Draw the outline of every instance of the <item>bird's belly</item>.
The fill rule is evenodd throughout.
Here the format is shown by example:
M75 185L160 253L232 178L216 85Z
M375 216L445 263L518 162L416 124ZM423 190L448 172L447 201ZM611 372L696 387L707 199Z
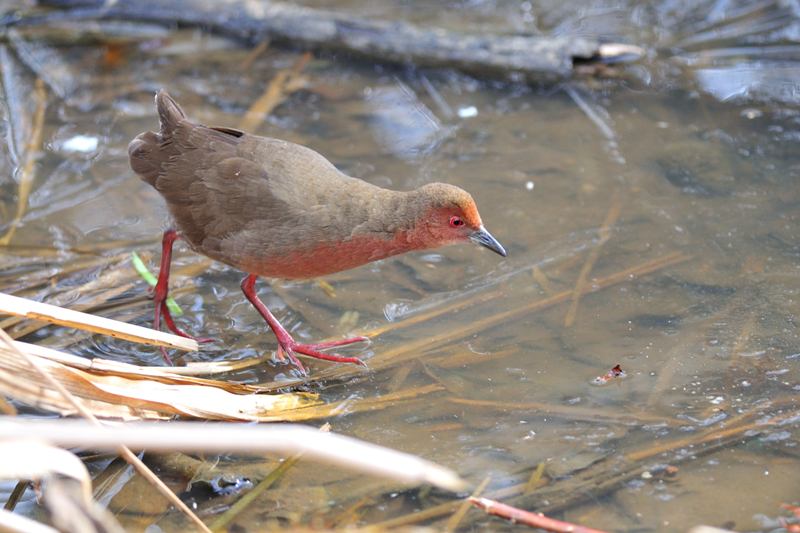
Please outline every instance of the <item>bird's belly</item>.
M292 251L281 255L266 256L243 260L241 265L235 265L249 273L267 277L290 279L304 279L322 276L354 268L378 260L407 251L397 239L388 240L377 237L359 237L336 243L324 243L308 249Z

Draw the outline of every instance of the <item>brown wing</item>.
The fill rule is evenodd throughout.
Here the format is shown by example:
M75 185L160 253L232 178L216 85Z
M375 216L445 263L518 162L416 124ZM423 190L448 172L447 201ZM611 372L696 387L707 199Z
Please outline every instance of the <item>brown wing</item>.
M231 128L210 128L190 122L175 102L163 92L156 96L161 126L159 133L147 132L138 136L129 147L131 167L163 195L179 230L194 250L241 269L254 261L266 263L291 253L349 239L356 233L384 232L382 213L376 213L377 197L396 194L342 174L325 158L313 150L282 140L253 136Z

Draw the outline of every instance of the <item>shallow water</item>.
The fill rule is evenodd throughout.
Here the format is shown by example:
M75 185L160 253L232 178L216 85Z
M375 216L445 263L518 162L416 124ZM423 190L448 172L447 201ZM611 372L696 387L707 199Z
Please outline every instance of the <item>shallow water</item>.
M333 299L314 283L262 283L260 295L293 334L307 340L380 329L366 356L393 353L398 363L309 386L330 400L367 398L433 384L433 392L368 413L348 414L330 420L335 431L414 453L451 467L475 484L490 476L488 492L524 482L542 461L550 485L512 502L605 530L684 530L701 523L744 530L771 530L782 513L779 504L797 500L799 342L796 319L800 281L798 116L796 13L777 3L761 2L750 10L715 1L686 11L684 3L599 2L593 9L558 3L468 2L446 11L406 2L386 11L369 2L369 13L460 28L595 35L645 46L652 53L638 64L620 67L617 78L532 86L481 81L451 72L378 67L325 55L316 57L303 72L307 86L291 95L255 132L306 144L325 155L346 172L386 187L409 189L431 181L448 181L473 193L486 225L510 252L507 259L467 245L403 256L325 278L337 291ZM87 254L154 253L167 215L158 194L136 178L127 166L127 142L139 132L156 127L151 94L164 86L198 122L235 127L276 71L291 67L300 54L271 47L243 70L250 48L191 29L161 34L154 30L117 47L90 45L54 48L65 69L51 71L42 153L23 220L1 260L3 290L19 292L44 272L54 276ZM397 487L302 461L263 502L238 520L245 531L272 526L371 524L450 501L446 494ZM187 311L183 326L220 340L193 357L205 360L252 357L274 348L274 340L237 288L241 274L215 263L194 279L195 289L176 297ZM108 503L127 527L177 529L184 519L125 476ZM70 346L74 353L159 365L159 352L97 337ZM7 95L4 117L7 135L25 140L26 117L31 114L30 90ZM17 183L7 178L0 185L0 234L5 233L17 206ZM231 379L265 382L290 371L280 364L232 374ZM150 306L141 300L134 308L106 314L144 324L150 322ZM584 269L586 295L546 306L537 303L576 287ZM515 528L471 511L463 529ZM202 513L212 515L233 500L192 494ZM619 363L627 375L599 387L591 382ZM246 476L251 464L226 456L220 469ZM33 78L22 65L4 78L29 89ZM3 175L15 174L14 149L0 152ZM201 259L179 246L177 265L193 265ZM313 2L322 7L360 10L359 2ZM140 297L147 289L140 281L121 297ZM100 273L95 268L68 282L80 285ZM42 297L58 287L33 289L27 296ZM326 364L308 361L312 374L322 374ZM59 344L71 344L70 337L51 328ZM650 264L641 275L624 275L625 270ZM752 423L728 442L722 435ZM414 324L413 318L429 311L434 316Z

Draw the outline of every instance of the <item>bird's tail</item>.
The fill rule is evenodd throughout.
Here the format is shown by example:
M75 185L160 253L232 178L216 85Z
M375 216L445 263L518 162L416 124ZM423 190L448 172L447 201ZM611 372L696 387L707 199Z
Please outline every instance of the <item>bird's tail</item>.
M180 122L186 119L186 116L182 109L168 93L162 89L158 91L155 98L160 124L160 133L163 139L169 138L174 130Z
M156 95L155 100L160 122L160 129L158 133L150 131L138 135L129 145L128 150L131 167L142 179L151 185L155 186L155 181L161 172L161 164L168 160L173 149L171 141L174 131L181 122L186 119L186 115L181 108L166 91L160 90Z

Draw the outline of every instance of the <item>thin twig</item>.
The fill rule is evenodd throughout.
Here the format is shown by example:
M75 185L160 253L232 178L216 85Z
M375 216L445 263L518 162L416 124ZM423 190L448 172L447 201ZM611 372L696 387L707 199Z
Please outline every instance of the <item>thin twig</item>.
M453 515L448 520L442 530L448 533L456 530L470 508L472 498L476 498L480 496L491 481L491 476L487 476L475 489L469 498L465 499Z
M311 52L306 52L300 57L290 69L283 70L276 73L261 96L253 103L239 123L239 128L246 131L254 131L278 105L284 101L291 86L293 81L300 73L312 57Z
M259 56L269 48L270 44L270 40L267 38L265 38L254 47L250 50L240 66L240 71L248 71Z
M7 246L13 237L27 208L28 199L35 176L34 169L37 155L41 148L42 144L44 121L47 99L47 93L44 82L41 78L37 78L34 87L37 105L33 121L31 134L25 149L25 159L19 174L17 208L14 218L6 233L0 239L0 246Z
M276 468L271 472L255 487L236 502L224 513L213 522L210 527L214 531L218 531L222 530L235 519L262 494L284 476L301 458L303 454L298 453L285 460ZM330 424L326 423L320 430L326 432L330 432Z
M579 407L566 405L550 404L543 402L514 402L470 399L466 398L450 397L448 401L458 404L478 408L492 408L504 411L518 410L527 412L532 415L541 414L563 417L569 420L600 421L606 423L610 421L624 423L677 425L678 421L667 417L657 416L642 412L632 410L619 413L612 412L607 409L594 409L587 407Z
M533 527L556 533L605 533L603 531L547 517L540 513L534 513L508 505L486 498L471 498L469 500L473 505L485 511L486 513L504 518L516 523L521 523Z
M565 316L564 323L564 327L570 327L574 324L580 298L587 291L586 286L588 282L588 276L594 266L605 243L609 240L611 233L611 228L618 218L620 214L622 204L621 199L621 195L618 190L613 197L611 205L604 221L598 232L599 238L597 244L590 252L580 272L573 291L571 304Z
M27 480L21 480L16 484L4 506L4 509L8 511L13 511L19 501L31 483Z

